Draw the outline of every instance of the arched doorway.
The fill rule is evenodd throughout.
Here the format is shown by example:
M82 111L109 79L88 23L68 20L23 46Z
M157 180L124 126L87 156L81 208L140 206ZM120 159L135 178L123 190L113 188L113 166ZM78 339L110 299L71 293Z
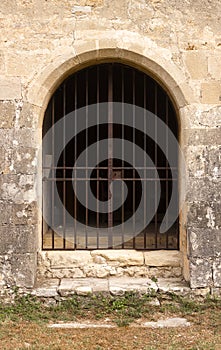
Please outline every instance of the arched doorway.
M146 74L134 68L123 64L111 62L90 66L79 71L69 77L61 84L52 97L46 111L43 126L43 138L52 130L43 150L43 249L102 249L107 248L124 249L179 249L179 230L178 219L174 221L167 231L161 233L160 228L162 221L165 216L174 188L177 195L176 201L178 207L177 175L176 171L178 166L178 153L175 148L176 159L173 169L173 177L171 168L168 162L169 143L167 130L162 136L165 142L164 152L153 139L137 128L135 123L137 110L135 106L141 111L148 111L164 123L177 139L178 129L176 114L172 103L168 95L158 83ZM104 140L108 140L106 147L108 156L104 159L99 158L101 150L97 147L94 156L97 161L95 167L90 166L90 160L86 153L83 166L76 166L75 162L84 151L95 143ZM123 157L114 157L115 144L111 139L126 139L131 146L129 150L120 145L120 153ZM84 126L75 137L67 140L67 135L71 128L78 131L78 119L75 111L80 111ZM144 156L136 168L136 154L134 144L147 154L152 163L147 165ZM99 104L94 111L97 123L93 126L89 125L91 106ZM148 205L143 207L142 214L138 216L134 215L139 207L142 193ZM148 225L145 225L149 202L155 210ZM89 189L97 200L95 209L89 208ZM114 197L110 187L113 181L122 183ZM143 127L148 129L148 124L151 120L143 113ZM57 147L58 138L63 145L63 151L59 153ZM105 201L109 203L108 210L102 212L102 205ZM67 126L64 116L70 115L72 122ZM139 221L144 223L142 228L138 233L136 225ZM114 210L114 201L118 201L124 204ZM126 155L130 150L133 163L129 162ZM83 193L83 203L78 199L77 192ZM128 125L126 120L130 114L133 125ZM155 136L159 133L157 121L154 127ZM112 102L116 103L117 107L122 109L116 111ZM125 104L132 106L130 110L125 110ZM125 224L131 217L130 228ZM116 113L121 120L116 124ZM153 195L149 196L148 188ZM142 188L141 179L144 184Z

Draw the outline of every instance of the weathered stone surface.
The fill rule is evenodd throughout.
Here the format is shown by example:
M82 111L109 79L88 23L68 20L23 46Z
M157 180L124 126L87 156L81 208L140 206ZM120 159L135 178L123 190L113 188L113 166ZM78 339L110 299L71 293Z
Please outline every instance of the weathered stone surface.
M209 82L207 83L203 83L202 82L201 87L202 103L209 104L220 104L221 98L221 89L220 82Z
M96 293L97 292L108 292L108 280L88 278L86 279L62 279L60 285L58 289L58 293L62 296L66 296L70 295L84 291L91 293L92 292Z
M15 227L11 225L9 226L0 226L0 239L1 243L0 246L0 254L8 254L34 253L36 252L38 246L37 233L37 227L32 225L26 226L20 225Z
M182 293L189 292L189 287L185 281L181 281L180 279L172 278L167 278L169 279L163 278L159 278L157 281L157 285L160 292L177 292Z
M193 79L201 79L206 77L208 73L208 65L206 53L203 51L202 51L189 50L184 53L184 60L190 75Z
M15 285L22 288L22 287L29 288L33 288L34 284L37 265L37 258L35 253L18 254L14 254L9 250L5 255L1 256L0 261L0 270L3 277L3 280L7 286L11 287Z
M6 77L4 78L0 78L0 87L1 85L0 94L0 100L8 100L19 99L22 97L21 94L21 82L19 78L15 77Z
M212 278L213 280L212 273L212 262L210 259L200 258L191 258L190 263L190 284L191 288L202 288L210 286L212 286L213 283Z
M7 129L7 128L11 128L14 126L15 114L15 106L13 102L11 101L0 101L0 128Z
M216 79L221 79L221 53L216 51L217 52L215 52L209 56L208 61L208 70L212 77Z
M109 280L109 289L111 294L116 295L122 295L127 291L138 291L142 293L147 293L153 290L155 291L158 290L157 284L149 279L145 278L132 278L134 279L122 277L120 278L111 277Z
M39 297L43 297L47 298L54 297L58 296L58 292L57 292L59 284L59 280L57 279L49 279L49 280L41 282L39 285L35 286L35 288L32 293L32 294L37 296Z
M221 247L221 230L219 230L215 229L215 222L213 218L213 216L208 214L207 217L207 227L211 227L206 229L206 225L203 229L201 228L192 228L188 229L188 233L190 245L190 253L192 257L200 257L204 258L209 257L215 257L220 255Z
M47 253L47 257L50 261L51 267L56 269L69 268L75 267L84 266L92 262L92 260L90 252L88 251L48 251Z
M160 251L155 251L145 252L144 255L145 261L145 265L152 266L174 266L179 267L181 263L181 253L177 251L173 251L159 250Z
M100 256L106 260L107 262L115 264L119 266L142 265L143 265L143 253L135 251L129 250L96 250L91 252L91 256L94 258Z
M221 286L221 262L220 255L219 253L219 258L216 258L213 263L213 275L214 287L220 288Z
M150 328L162 328L187 327L191 325L191 323L186 320L188 319L182 318L170 318L168 319L163 320L159 320L156 322L146 322L142 325L145 327Z

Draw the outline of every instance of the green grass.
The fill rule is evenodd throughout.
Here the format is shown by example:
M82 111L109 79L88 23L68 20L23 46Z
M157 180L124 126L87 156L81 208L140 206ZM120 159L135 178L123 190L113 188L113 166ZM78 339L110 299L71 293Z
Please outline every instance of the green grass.
M150 305L150 301L155 298L155 294L146 295L142 295L135 293L127 293L123 296L115 296L98 294L94 295L82 296L75 295L65 300L57 302L57 304L48 306L35 297L30 295L24 296L16 296L13 304L8 304L0 303L0 322L24 320L38 322L46 322L58 320L61 321L73 321L77 319L103 319L108 317L112 320L119 326L125 326L137 319L148 316L148 319L154 319L155 312L166 314L170 314L174 313L179 316L193 315L196 314L203 317L204 312L210 310L221 311L221 300L209 297L200 302L198 302L178 296L174 294L168 294L166 301L162 295L157 296L160 301L161 305L157 306ZM214 328L220 320L219 318L220 312L214 312Z

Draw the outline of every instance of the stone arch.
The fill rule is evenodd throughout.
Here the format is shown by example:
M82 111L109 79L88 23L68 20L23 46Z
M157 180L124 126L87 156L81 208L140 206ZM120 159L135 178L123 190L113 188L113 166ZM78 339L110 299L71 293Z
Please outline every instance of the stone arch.
M131 45L127 47L117 47L116 42L109 42L107 47L102 47L99 42L91 43L79 45L75 47L75 51L59 57L55 59L53 63L46 67L44 71L40 73L30 86L27 95L28 101L33 104L40 107L39 120L39 128L41 128L46 108L51 97L59 85L70 75L79 70L90 65L97 63L115 61L124 63L143 71L157 81L166 91L173 102L177 115L179 127L179 133L182 133L182 125L184 121L180 119L179 110L184 106L194 102L194 95L187 83L185 75L170 59L166 59L159 55L153 54L145 47L145 43L141 41L140 47ZM183 260L182 264L185 266L184 270L184 274L188 280L188 262L186 253L187 249L185 228L185 218L182 214L182 225L180 233L180 249L183 254ZM179 185L182 187L182 183Z

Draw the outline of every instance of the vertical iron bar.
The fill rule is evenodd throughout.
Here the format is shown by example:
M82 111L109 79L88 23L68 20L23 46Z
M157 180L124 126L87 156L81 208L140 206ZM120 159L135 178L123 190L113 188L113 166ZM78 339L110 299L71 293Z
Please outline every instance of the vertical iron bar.
M54 147L55 143L55 136L54 134L55 130L54 126L55 120L55 98L53 95L52 102L52 165L51 163L52 169L51 168L52 174L52 178L56 178L55 177L54 160L55 154L54 155L55 149ZM54 180L51 182L52 186L52 204L51 209L52 213L51 221L52 219L52 249L54 249L55 238L54 235L54 206L55 204L54 187L56 184L56 179L54 182Z
M66 132L65 128L66 126L65 122L66 98L66 86L64 83L63 88L63 168L64 166L63 173L63 177L65 180L66 174L65 168L66 164L66 157L65 146L66 146L65 142L66 136ZM66 245L66 182L64 179L63 184L63 249L65 249Z
M154 105L155 121L155 138L154 142L155 148L155 172L157 172L158 159L157 158L157 117L158 119L157 112L158 114L157 107L157 85L155 82L154 87L154 101L155 107ZM157 200L157 173L155 173L155 212L155 248L156 250L158 246L157 242L158 238L158 225Z
M135 249L136 242L135 231L135 195L136 197L135 186L136 183L135 178L135 165L136 167L135 161L136 163L135 154L135 141L136 143L135 136L135 102L136 104L135 98L136 100L135 91L135 72L133 69L132 74L132 84L133 102L133 141L133 171L133 184L132 182L133 188L133 210L133 248Z
M88 71L87 69L85 78L86 80L86 92L85 90L86 96L86 133L86 141L85 139L86 147L86 180L86 218L86 249L88 249L88 142L88 104Z
M108 240L108 246L109 248L113 248L113 236L112 238L113 232L112 233L113 226L113 209L112 200L113 202L112 193L111 194L110 191L112 179L113 158L113 144L112 140L113 136L113 66L111 63L108 68L108 122L108 227L109 231Z
M74 144L74 160L75 164L74 171L74 246L76 250L77 248L77 198L76 194L77 190L77 172L76 168L77 152L77 109L78 105L77 96L77 73L75 74L74 83L74 99L75 97L74 106L74 124L75 130L74 135L75 133Z
M144 88L144 129L144 170L144 249L148 248L147 247L146 236L147 235L146 230L147 232L146 221L147 214L146 212L147 208L146 204L147 194L147 173L146 168L147 166L146 161L147 143L146 137L147 133L146 131L147 125L147 119L146 121L147 115L146 110L147 106L146 85L146 77L144 74L143 78Z
M100 90L99 92L100 86L100 80L99 82L100 77L99 66L97 66L97 72L96 70L97 76L97 117L97 166L99 163L99 108ZM97 178L96 185L97 186L96 191L97 200L96 203L97 204L96 207L97 212L96 217L97 237L97 250L99 247L99 233L100 227L99 220L100 222L99 213L99 202L100 198L99 189L99 177L100 173L99 169L97 169L96 174Z
M124 69L125 68L121 67L121 91L122 99L121 97L122 103L122 177L124 180L124 157L125 159L124 152L124 136L125 138L124 131L124 103L125 99L124 92L125 87L124 84ZM122 231L121 236L122 234L122 250L124 247L124 223L125 217L124 219L125 214L124 209L125 211L124 205L124 201L122 204L122 224L121 222ZM122 200L124 197L124 183L122 180Z
M168 96L166 95L166 128L166 211L164 212L167 212L168 202L168 174L169 176L168 167L169 166L168 159ZM166 232L166 247L168 250L168 232ZM166 222L168 225L168 214L166 218Z

